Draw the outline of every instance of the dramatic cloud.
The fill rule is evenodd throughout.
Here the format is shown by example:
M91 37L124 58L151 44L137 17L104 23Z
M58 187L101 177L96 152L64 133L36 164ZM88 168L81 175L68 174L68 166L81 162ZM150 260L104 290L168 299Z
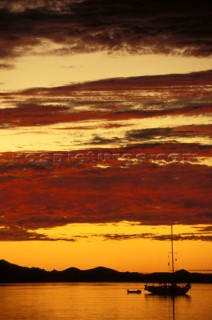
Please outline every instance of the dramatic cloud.
M211 109L211 71L192 74L114 79L88 83L50 88L35 88L13 93L1 93L0 98L2 102L0 111L1 123L0 186L0 236L5 240L23 239L28 240L55 240L55 238L35 231L40 228L50 228L76 223L98 223L128 221L141 223L145 225L164 225L172 223L187 224L210 224L212 220L211 211L211 149L209 144L211 136L211 128L209 116ZM193 234L180 234L176 240L211 240L209 230L199 230ZM139 235L131 234L128 238L144 237L157 240L168 240L167 236ZM105 234L102 239L120 240L126 238L121 234ZM69 241L78 241L76 236L70 236ZM64 240L63 235L58 238Z
M102 120L108 121L106 128L127 125L127 120L132 119L139 119L173 115L190 115L207 114L211 112L212 98L211 94L212 78L212 71L208 71L185 74L157 76L149 76L126 78L117 78L79 84L48 88L33 88L18 92L4 93L0 93L1 103L0 115L2 127L34 126L47 125L59 123L73 123L77 121ZM126 123L116 123L113 121L126 121ZM79 128L83 126L79 124Z
M169 53L199 56L211 56L211 4L207 2L183 2L176 1L168 4L164 1L151 1L151 5L147 0L115 0L68 0L61 3L57 1L19 1L4 1L0 3L0 26L1 36L0 40L1 48L0 55L4 57L22 55L31 52L37 46L42 47L44 52L59 54L67 54L75 52L91 52L99 50L104 50L110 52L119 51L131 53ZM58 46L54 49L44 48L45 44L50 41Z
M164 166L159 166L154 164L144 165L140 164L134 165L116 166L105 168L98 167L91 162L82 164L78 162L60 163L55 162L55 167L42 166L25 158L25 164L6 166L2 165L0 183L1 187L0 200L1 224L6 227L19 226L25 229L33 230L44 227L52 227L65 225L69 223L85 223L116 222L125 220L141 222L142 224L151 225L176 223L185 224L211 223L210 201L211 197L211 169L205 166L177 163Z

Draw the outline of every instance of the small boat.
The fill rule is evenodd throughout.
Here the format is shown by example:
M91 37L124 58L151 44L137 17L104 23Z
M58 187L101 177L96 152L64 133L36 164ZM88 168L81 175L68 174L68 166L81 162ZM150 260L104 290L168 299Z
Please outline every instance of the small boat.
M130 294L141 294L141 290L129 290L128 288L127 293Z
M184 295L189 291L191 287L190 283L185 284L187 285L181 286L177 285L177 284L174 278L174 259L173 232L173 227L171 224L171 244L172 264L172 282L167 284L151 285L146 284L144 288L144 290L148 291L149 292L153 295L168 296L175 296Z

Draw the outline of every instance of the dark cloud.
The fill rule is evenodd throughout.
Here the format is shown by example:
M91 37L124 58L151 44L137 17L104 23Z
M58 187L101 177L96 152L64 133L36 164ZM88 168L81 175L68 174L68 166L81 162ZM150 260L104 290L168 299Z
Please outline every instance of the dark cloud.
M16 67L12 64L4 63L0 63L0 70L10 70L15 68Z
M93 138L94 139L90 141L89 144L100 145L110 144L118 142L122 141L119 139L121 138L116 137L110 138L112 139L107 139L98 135L97 135Z
M199 234L200 232L203 233L212 233L212 226L206 226L202 227L194 227L198 230Z
M205 95L209 96L208 91L206 92L203 87L205 85L209 86L212 85L212 70L208 70L204 71L194 72L184 74L152 75L148 76L128 77L104 79L100 80L81 83L48 88L44 87L45 88L31 88L18 92L22 94L22 95L29 96L33 94L41 94L44 96L57 96L71 94L69 93L77 90L90 91L108 91L137 90L141 89L154 90L153 93L156 95L161 93L160 98L163 98L163 93L165 88L170 90L175 97L187 99L187 106L188 104L188 99L196 95L201 92L201 97L199 95L199 99L204 96ZM162 99L156 102L159 103L164 102ZM104 97L101 102L105 103ZM111 99L109 103L114 103ZM177 89L180 88L180 91ZM157 92L154 91L157 89Z
M18 227L14 227L10 226L12 227L4 227L0 228L0 239L3 241L13 241L32 240L47 240L47 237L45 236L32 231L29 231L24 228Z
M159 235L152 233L142 233L140 234L106 234L102 235L102 238L106 240L114 240L118 241L123 240L145 239L147 239L161 241L170 241L171 239L169 235ZM195 234L191 233L186 235L182 234L174 235L174 240L177 241L212 241L212 235L201 235L194 233Z
M150 239L152 238L152 234L150 233L142 233L140 234L106 234L102 235L102 238L105 240L112 240L119 241L126 240L143 239Z
M54 12L58 12L65 9L67 4L80 2L80 0L65 0L61 1L53 0L39 0L33 1L35 0L24 0L26 1L20 0L9 0L11 1L5 0L1 0L0 7L1 8L7 8L10 12L19 13L29 10L41 9Z
M211 137L212 127L211 125L189 125L187 126L170 127L162 128L145 129L141 130L133 130L127 133L126 135L128 140L137 141L147 140L152 139L160 141L162 139L160 138L168 137L173 139L179 137L189 137L206 136Z
M11 227L0 227L0 237L1 241L45 241L61 241L76 242L82 239L97 239L105 241L111 240L114 241L122 241L140 239L144 239L160 241L171 241L170 235L159 235L156 233L149 233L121 234L117 233L111 234L110 233L106 234L89 234L68 236L64 236L60 234L56 235L53 237L40 233L36 231L28 230L22 227L17 227L19 226L14 227L10 226ZM203 241L212 242L212 235L208 234L203 235L198 233L190 233L186 234L174 234L174 241Z
M164 1L153 0L150 4L148 0L113 0L69 0L61 2L55 1L23 1L7 1L0 2L0 30L2 34L0 42L2 48L0 53L2 57L22 55L30 51L35 45L42 44L42 40L49 40L62 45L62 47L48 52L54 54L67 54L75 52L92 52L98 50L105 50L109 52L120 51L131 53L162 53L167 54L172 53L199 56L211 56L211 4L207 2L181 2L177 1L168 3Z
M41 234L37 232L31 231L33 230L28 230L24 228L20 227L15 227L9 226L11 227L1 227L0 230L0 237L1 241L55 241L62 240L74 242L77 241L78 238L65 238L61 237L55 238Z
M41 106L35 102L33 103L18 103L17 108L6 108L0 110L1 122L0 126L5 123L9 126L13 127L20 126L33 126L46 125L59 122L64 122L69 121L70 116L66 116L67 108L62 106ZM4 129L4 124L3 127Z
M191 116L208 114L212 111L210 105L188 107L182 108L182 107L171 110L168 109L151 111L146 111L142 110L134 111L128 110L132 107L125 105L126 111L122 110L121 112L110 110L102 112L103 111L98 111L98 106L96 105L95 110L88 110L86 111L82 110L77 113L75 108L72 109L66 106L39 106L39 104L33 103L31 104L27 104L13 108L4 108L0 109L0 115L1 119L0 126L1 129L12 127L38 126L55 124L60 123L68 123L71 125L67 125L62 128L58 128L57 130L71 129L86 130L91 129L91 126L80 126L81 121L97 120L107 121L107 124L103 124L99 121L99 126L106 129L122 127L128 126L127 120L134 119L153 119L156 117L174 115L189 115ZM131 132L129 131L125 136L130 140L138 140L146 136L152 137L157 134L173 136L181 135L186 136L192 135L192 130L195 131L195 126L186 128L185 128L184 132L177 129L173 130L169 129L153 129ZM97 136L93 142L93 143L118 141L118 136L111 139L105 139ZM211 134L206 130L211 128L206 124L205 129L202 133L197 129L198 132L193 135L205 136ZM79 122L79 126L71 127L75 122ZM121 124L114 123L114 121L126 121ZM99 103L99 107L101 107L101 103ZM90 108L89 103L87 108Z
M183 234L175 235L174 238L175 241L206 241L211 242L212 240L212 235L204 235L194 234L190 233L192 234ZM155 235L157 236L153 236L152 239L157 240L163 241L170 240L170 237L166 235Z

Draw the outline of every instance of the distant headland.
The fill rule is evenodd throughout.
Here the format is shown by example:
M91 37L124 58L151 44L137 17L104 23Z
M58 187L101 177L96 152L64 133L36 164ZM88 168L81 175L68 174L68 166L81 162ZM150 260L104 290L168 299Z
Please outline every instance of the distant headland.
M31 268L19 266L15 264L12 264L4 260L0 260L0 283L26 283L53 282L162 282L168 282L171 280L172 274L167 272L157 272L148 274L144 274L136 272L121 272L111 269L104 267L98 267L91 269L85 270L81 270L77 268L71 267L62 271L53 270L51 271L47 271L43 269L37 268ZM180 270L175 272L175 278L177 282L182 283L186 282L197 283L212 283L212 273L191 273L185 270Z

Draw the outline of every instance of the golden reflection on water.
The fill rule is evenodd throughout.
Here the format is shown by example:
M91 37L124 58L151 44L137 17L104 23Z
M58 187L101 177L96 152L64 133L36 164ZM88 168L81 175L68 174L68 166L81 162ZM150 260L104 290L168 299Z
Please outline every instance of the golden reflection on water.
M129 319L138 320L142 319L149 320L209 320L212 309L211 304L212 286L204 284L194 284L189 295L174 298L176 299L153 296L146 294L143 290L141 295L127 294L127 288L136 289L143 289L143 284L138 283L65 283L33 284L0 285L0 297L1 319L14 320L41 320L48 320L52 319L56 320L73 319L111 320L112 319L122 320Z
M190 308L189 303L191 303L191 296L189 295L172 297L168 296L155 296L150 294L146 294L144 298L152 300L153 303L157 301L158 302L162 305L166 305L168 304L169 315L169 319L176 320L178 319L176 313L176 306L178 305L182 305L183 302L185 306Z

